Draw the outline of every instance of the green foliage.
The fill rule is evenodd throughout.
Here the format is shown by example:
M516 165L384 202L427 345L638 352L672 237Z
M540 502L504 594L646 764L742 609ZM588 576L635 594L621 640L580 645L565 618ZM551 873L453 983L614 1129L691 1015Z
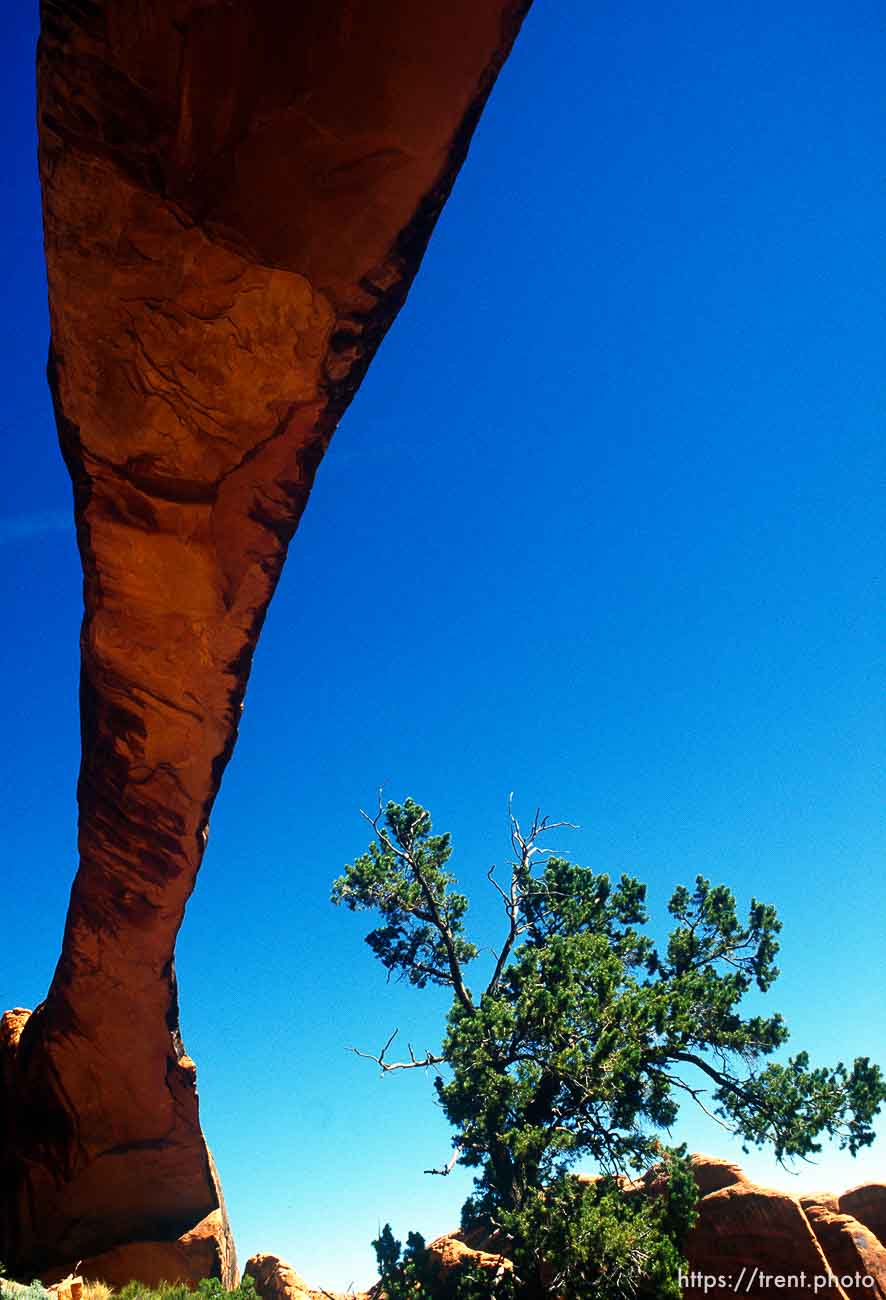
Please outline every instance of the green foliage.
M551 1185L528 1196L522 1208L502 1215L502 1225L514 1242L515 1271L524 1295L592 1296L604 1300L682 1300L678 1274L686 1265L681 1253L682 1242L695 1217L696 1188L685 1158L673 1153L669 1163L674 1168L661 1187L650 1193L636 1190L627 1194L613 1178L603 1178L589 1185L562 1173Z
M186 1283L161 1281L156 1287L132 1280L118 1290L105 1289L119 1300L193 1300L194 1295L204 1300L258 1300L254 1280L248 1275L243 1277L238 1287L228 1291L217 1277L202 1279L193 1290ZM0 1263L0 1294L19 1300L51 1300L51 1295L37 1279L24 1290L4 1288L2 1282L5 1278L6 1269Z
M257 1300L257 1293L253 1279L248 1275L243 1277L238 1287L232 1290L227 1290L218 1278L202 1278L193 1291L184 1283L161 1282L155 1288L134 1280L129 1282L115 1293L119 1300L193 1300L194 1295L204 1300Z
M409 1233L405 1250L393 1235L390 1225L386 1224L377 1240L373 1241L379 1273L379 1288L385 1300L488 1300L509 1300L517 1295L512 1279L506 1271L496 1272L464 1264L442 1274L420 1234Z
M589 1159L609 1178L653 1164L661 1149L654 1133L674 1125L681 1096L699 1102L748 1144L771 1147L780 1161L816 1153L825 1134L854 1154L873 1140L872 1122L886 1096L883 1074L865 1057L845 1066L811 1068L804 1052L781 1064L766 1061L789 1039L782 1016L742 1015L741 1002L753 987L764 994L776 979L779 923L774 908L753 898L744 918L730 889L698 876L693 888L677 887L668 905L673 925L663 950L647 935L646 886L626 874L616 882L551 852L540 841L558 825L536 815L527 835L512 817L513 858L504 884L488 873L504 912L504 934L491 976L477 998L464 974L479 952L465 935L466 898L452 889L450 837L433 834L430 815L411 799L401 805L391 802L371 820L375 841L333 885L333 902L383 916L366 939L387 970L421 987L431 982L452 988L453 998L441 1051L393 1064L386 1057L392 1038L374 1059L384 1071L445 1066L435 1081L440 1102L454 1129L457 1159L478 1172L467 1218L510 1233L516 1254L531 1248L585 1272L598 1266L605 1236L623 1260L624 1294L644 1295L631 1261L643 1260L660 1296L669 1296L680 1223L656 1219L652 1209L625 1209L611 1180L590 1196L565 1174L576 1159ZM575 1294L604 1294L585 1278ZM667 1204L681 1203L675 1190Z
M382 1292L387 1300L513 1300L551 1295L600 1300L682 1300L678 1273L686 1266L679 1249L694 1220L697 1191L684 1150L667 1154L653 1192L637 1188L626 1194L617 1181L606 1177L589 1184L561 1174L554 1183L529 1195L520 1210L501 1213L497 1226L499 1239L507 1242L512 1268L489 1269L470 1264L458 1266L442 1275L419 1234L410 1233L405 1253L387 1225L375 1243Z
M368 934L366 941L389 972L397 972L419 988L429 983L452 985L456 966L469 963L476 955L476 948L462 938L462 918L467 908L467 898L450 890L455 878L443 869L451 854L450 836L432 836L430 815L409 798L402 806L390 803L386 813L387 829L333 886L333 902L346 904L351 910L377 909L385 923Z
M50 1300L50 1294L39 1279L33 1279L28 1285L20 1284L10 1284L14 1281L8 1278L6 1266L0 1263L0 1297L9 1298L9 1300Z
M413 1297L432 1294L434 1276L425 1242L421 1234L409 1232L406 1249L402 1251L402 1243L394 1238L390 1225L386 1224L378 1237L372 1243L376 1255L380 1284L387 1300L412 1300Z
M191 1294L187 1285L183 1283L160 1282L155 1288L135 1280L131 1280L116 1292L120 1300L188 1300Z

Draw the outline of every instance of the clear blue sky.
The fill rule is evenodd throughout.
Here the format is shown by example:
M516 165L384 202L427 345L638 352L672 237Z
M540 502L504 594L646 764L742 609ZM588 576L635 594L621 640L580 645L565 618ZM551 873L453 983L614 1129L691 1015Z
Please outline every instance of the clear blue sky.
M182 932L178 960L185 1044L198 1063L202 1119L222 1176L242 1259L258 1250L280 1253L314 1283L341 1287L373 1276L370 1239L384 1220L431 1235L455 1225L469 1179L422 1177L449 1156L449 1134L424 1076L380 1077L345 1047L377 1048L395 1025L421 1048L437 1045L443 998L387 986L362 942L365 925L328 905L329 882L368 839L357 813L383 781L392 797L412 793L455 835L457 862L487 936L496 904L482 889L487 865L506 856L506 796L581 824L562 844L595 869L629 870L649 881L654 908L699 871L777 904L785 922L781 977L767 1001L822 1062L866 1052L886 1063L883 920L882 519L886 134L882 86L886 24L879 2L677 0L675 4L538 0L489 106L411 296L334 441L291 554L256 657L240 741L216 807L207 859ZM5 582L2 669L8 711L2 754L5 917L0 1002L34 1006L51 980L74 863L80 573L43 370L48 339L33 122L34 3L19 3L7 21L2 113L5 307L0 332L6 472L0 485L0 555ZM830 1150L790 1185L842 1187L886 1174L886 1143L855 1163ZM675 1137L733 1156L722 1134L689 1116ZM744 1163L760 1179L786 1184L773 1162L758 1154Z

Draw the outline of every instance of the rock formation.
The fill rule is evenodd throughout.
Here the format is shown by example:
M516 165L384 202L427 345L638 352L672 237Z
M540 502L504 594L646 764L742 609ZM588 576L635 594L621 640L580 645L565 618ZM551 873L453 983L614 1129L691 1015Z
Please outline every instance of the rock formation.
M841 1213L851 1215L872 1231L881 1241L886 1242L886 1183L872 1183L855 1187L840 1196L835 1209Z
M63 1271L80 1258L115 1282L139 1271L148 1282L168 1271L235 1279L236 1263L215 1171L199 1127L195 1069L179 1037L173 945L205 850L211 808L236 737L252 656L292 536L329 439L410 285L492 85L530 0L226 0L44 0L38 58L40 163L51 318L49 374L62 450L71 475L85 592L81 686L80 857L58 966L46 999L32 1014L13 1012L0 1030L0 1256L15 1272Z
M775 1287L766 1278L804 1275L809 1278L826 1277L830 1271L828 1262L799 1200L790 1194L757 1186L742 1176L733 1182L701 1195L698 1222L689 1235L685 1248L691 1271L719 1281L714 1286L687 1286L686 1295L705 1295L717 1300L740 1293L756 1298L770 1295ZM844 1300L842 1290L837 1286L828 1289L828 1295Z
M835 1207L849 1201L858 1206L882 1209L884 1185L870 1184L854 1189L839 1199L825 1194L795 1196L754 1185L736 1164L719 1158L697 1155L691 1159L700 1196L698 1222L685 1244L689 1272L684 1293L686 1300L733 1300L737 1294L756 1300L771 1300L772 1294L816 1295L834 1300L886 1300L886 1247L870 1228L847 1213L838 1213ZM276 1256L259 1255L248 1261L245 1271L253 1276L261 1300L316 1300L326 1292L312 1291L294 1271ZM502 1266L502 1256L476 1233L457 1232L439 1238L429 1245L444 1272L467 1260L492 1271ZM656 1187L655 1178L625 1184L630 1193L645 1194Z
M268 1300L337 1300L345 1300L343 1294L322 1290L311 1289L301 1276L290 1266L277 1256L259 1253L248 1260L243 1272L253 1278L258 1294ZM352 1292L348 1300L356 1300Z
M806 1213L831 1270L841 1281L849 1300L861 1300L865 1295L875 1300L886 1300L886 1249L872 1232L852 1216L833 1212L820 1205L808 1207Z

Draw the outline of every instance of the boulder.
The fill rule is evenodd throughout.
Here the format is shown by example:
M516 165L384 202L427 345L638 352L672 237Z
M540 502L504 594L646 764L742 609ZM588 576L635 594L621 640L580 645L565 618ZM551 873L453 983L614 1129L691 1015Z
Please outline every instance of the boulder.
M243 1273L253 1278L260 1300L368 1300L369 1293L339 1293L321 1289L311 1289L301 1276L288 1264L277 1256L270 1254L256 1254L247 1261Z
M460 1231L441 1236L430 1243L428 1247L443 1274L464 1264L472 1264L487 1271L494 1276L512 1271L513 1265L501 1249L495 1249L499 1243L487 1234L477 1231Z
M886 1250L870 1230L851 1215L836 1213L822 1206L809 1206L807 1216L826 1257L831 1270L840 1280L849 1300L886 1300Z
M740 1184L747 1184L751 1182L737 1164L722 1158L700 1154L692 1154L691 1159L692 1170L700 1197L729 1186Z
M173 1242L158 1240L126 1243L82 1261L81 1270L86 1279L100 1281L118 1289L134 1278L150 1286L156 1286L163 1281L195 1284L203 1278L214 1277L224 1279L235 1277L237 1272L236 1257L224 1216L218 1209Z
M840 1213L851 1215L868 1228L879 1239L882 1244L886 1245L886 1183L867 1183L852 1188L840 1196L837 1207Z
M248 1260L244 1268L244 1275L252 1277L261 1300L306 1300L310 1293L307 1283L292 1267L276 1255L261 1253L253 1256Z
M811 1208L821 1208L834 1213L838 1213L838 1196L827 1192L812 1192L799 1194L797 1199L806 1214Z
M830 1271L825 1255L797 1199L785 1193L767 1189L742 1181L708 1193L699 1202L699 1220L687 1238L685 1252L689 1263L690 1283L685 1289L686 1298L706 1296L708 1300L726 1300L738 1293L759 1300L770 1298L775 1289L803 1289L798 1282L775 1284L774 1278L827 1277ZM826 1293L833 1300L846 1300L839 1286L829 1286ZM692 1280L692 1274L717 1281L713 1286Z
M84 1287L84 1277L69 1275L58 1281L46 1283L48 1292L59 1300L81 1300Z

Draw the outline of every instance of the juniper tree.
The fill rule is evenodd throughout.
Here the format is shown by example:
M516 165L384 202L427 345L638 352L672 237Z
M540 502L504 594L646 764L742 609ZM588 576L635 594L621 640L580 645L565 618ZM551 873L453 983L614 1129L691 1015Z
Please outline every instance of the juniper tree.
M780 1162L814 1155L826 1134L854 1155L873 1140L872 1122L886 1094L882 1073L865 1057L831 1067L812 1066L806 1052L770 1061L789 1037L781 1015L742 1015L741 1003L752 987L765 993L779 974L775 963L781 926L774 908L755 899L741 918L732 891L699 875L692 887L677 887L668 905L673 928L661 949L647 933L646 886L627 874L615 882L550 850L545 839L561 825L537 813L527 831L510 815L511 864L501 880L493 867L487 875L503 913L503 936L484 986L475 992L467 978L479 950L464 930L468 904L447 867L452 852L449 834L433 834L430 813L409 799L380 805L371 822L373 843L333 884L333 902L381 917L366 940L388 973L421 988L431 983L451 989L453 997L441 1048L398 1061L388 1059L394 1034L377 1054L363 1052L385 1072L435 1068L438 1099L455 1132L453 1160L479 1171L466 1220L513 1223L537 1206L539 1189L560 1185L567 1167L580 1158L591 1160L606 1177L638 1171L660 1157L660 1133L673 1128L680 1098L691 1099L747 1144L771 1147Z

